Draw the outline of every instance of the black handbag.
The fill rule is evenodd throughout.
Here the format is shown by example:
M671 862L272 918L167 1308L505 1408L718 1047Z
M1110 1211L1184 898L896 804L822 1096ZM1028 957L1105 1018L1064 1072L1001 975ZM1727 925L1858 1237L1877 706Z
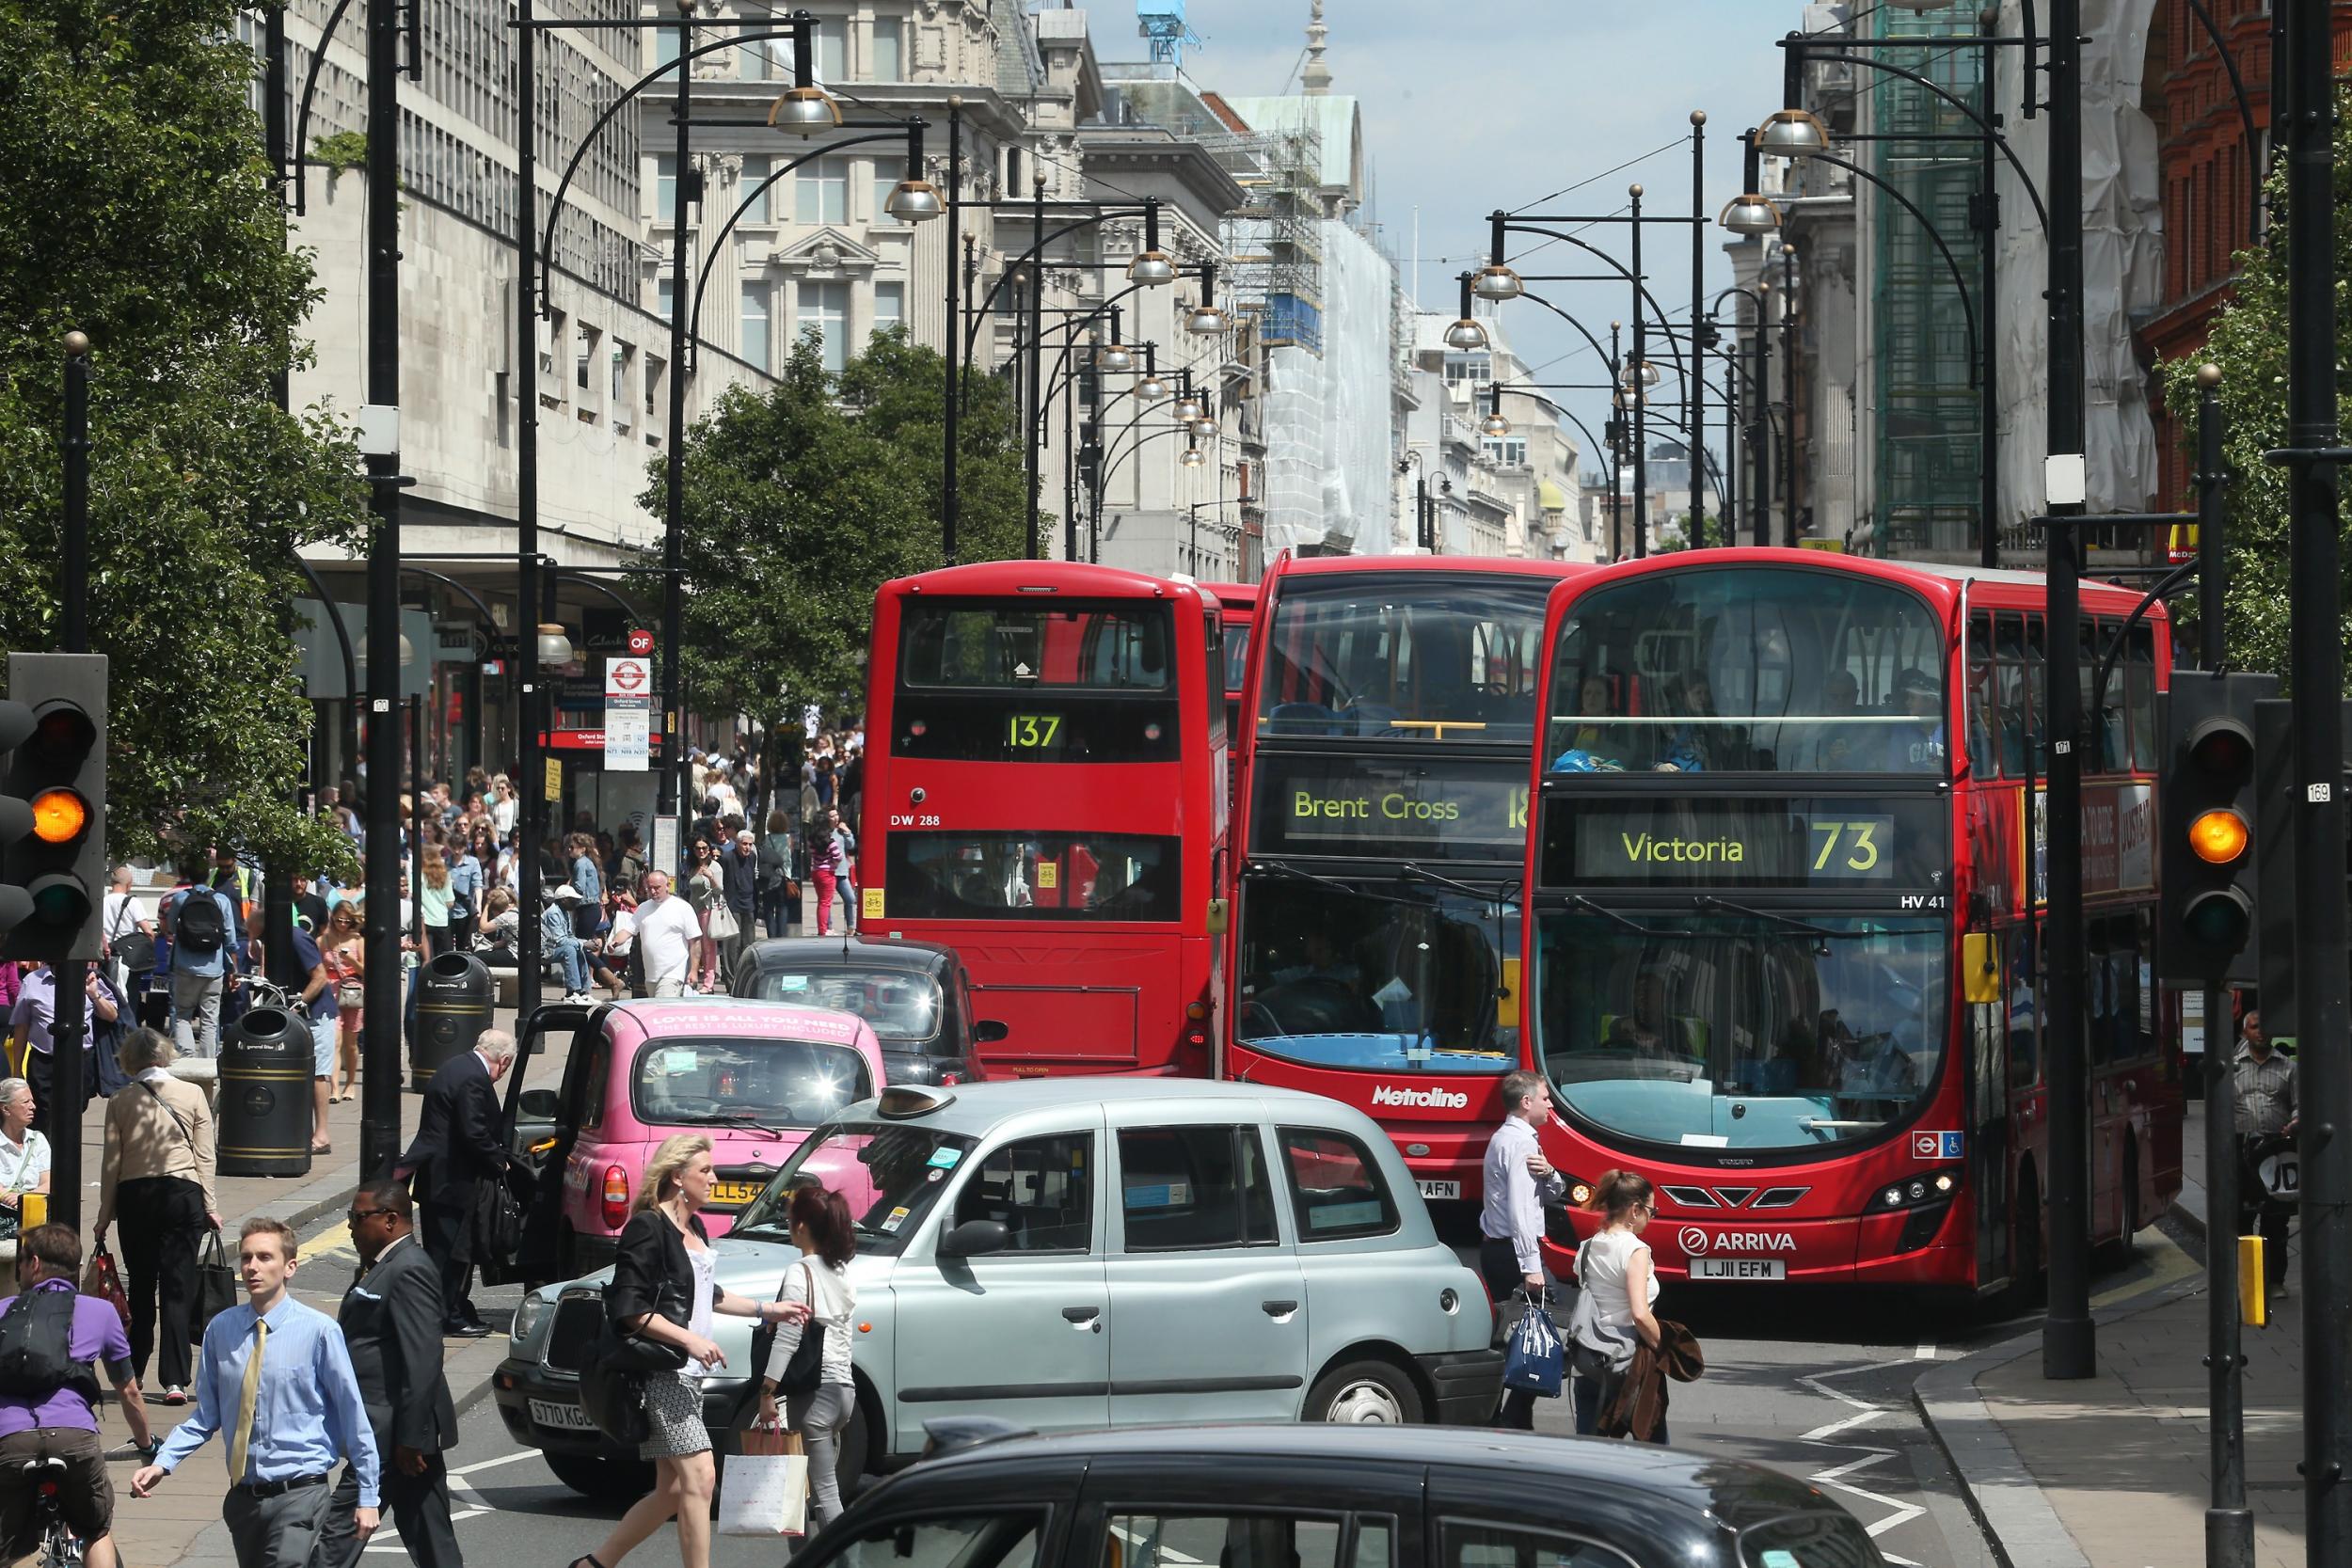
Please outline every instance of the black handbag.
M233 1305L240 1292L236 1271L227 1261L224 1243L219 1229L212 1228L200 1245L198 1268L198 1288L192 1315L191 1333L198 1340L212 1319Z
M802 1325L802 1334L777 1380L776 1393L786 1397L813 1393L821 1384L826 1327L812 1317ZM763 1378L779 1324L763 1323L754 1331L749 1369L755 1385ZM780 1282L776 1300L784 1300L784 1285ZM811 1270L810 1295L813 1307L815 1291Z

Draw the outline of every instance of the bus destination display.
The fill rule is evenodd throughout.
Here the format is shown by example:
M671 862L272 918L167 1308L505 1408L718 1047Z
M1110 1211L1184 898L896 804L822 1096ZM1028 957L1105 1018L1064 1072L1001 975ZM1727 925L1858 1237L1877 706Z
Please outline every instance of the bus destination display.
M1927 886L1945 851L1947 809L1940 800L1825 797L1771 800L1684 797L1661 800L1558 798L1546 802L1542 879L1552 886L1743 886L1854 888Z
M1384 858L1402 854L1436 859L1511 861L1523 851L1529 793L1523 767L1510 761L1393 764L1335 758L1262 759L1252 825L1253 848L1261 851Z
M969 693L947 700L900 697L894 743L896 754L909 758L959 761L1133 763L1174 760L1177 755L1176 703L1153 698L1069 698L1049 707L993 694Z

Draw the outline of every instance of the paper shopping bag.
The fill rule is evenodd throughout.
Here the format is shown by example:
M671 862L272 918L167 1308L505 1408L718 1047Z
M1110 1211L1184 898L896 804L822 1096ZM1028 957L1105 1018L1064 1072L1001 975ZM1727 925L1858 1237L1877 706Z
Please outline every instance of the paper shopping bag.
M719 1531L722 1535L768 1537L795 1536L804 1534L808 1496L807 1462L798 1433L755 1429L742 1434L743 1452L726 1456L721 1488Z

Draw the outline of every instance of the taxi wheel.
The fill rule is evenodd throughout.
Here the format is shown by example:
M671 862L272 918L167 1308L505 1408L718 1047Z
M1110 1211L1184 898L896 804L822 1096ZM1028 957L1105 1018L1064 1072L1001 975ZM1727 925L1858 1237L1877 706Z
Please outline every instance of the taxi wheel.
M1311 1388L1306 1405L1308 1420L1330 1424L1418 1424L1423 1420L1422 1397L1407 1374L1391 1363L1366 1358L1343 1364L1327 1372Z
M648 1462L612 1459L585 1455L542 1452L547 1466L566 1488L590 1498L636 1497L651 1490L655 1467Z

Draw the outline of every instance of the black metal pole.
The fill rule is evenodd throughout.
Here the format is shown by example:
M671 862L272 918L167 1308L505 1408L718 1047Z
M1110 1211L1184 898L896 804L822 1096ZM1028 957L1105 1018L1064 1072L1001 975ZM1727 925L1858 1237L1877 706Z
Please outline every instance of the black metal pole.
M273 5L263 8L263 120L265 153L270 165L282 245L286 226L284 181L288 165L287 51L283 6ZM296 983L292 939L294 924L290 867L279 858L263 866L263 952L271 978L282 986ZM286 343L272 372L273 401L281 412L290 409L292 344ZM278 607L277 618L281 634L291 644L294 632L293 606L290 601ZM304 809L308 785L298 783L291 793L297 811ZM315 783L320 750L314 729L310 773Z
M1430 515L1430 505L1426 475L1416 470L1416 524L1417 543L1427 553L1436 554L1436 548Z
M1997 237L1999 215L1996 178L1998 163L1997 114L1990 110L1994 46L1987 44L1980 53L1980 71L1986 87L1986 104L1991 124L1981 139L1979 164L1980 187L1973 214L1979 247L1982 320L1981 372L1979 377L1980 465L1979 483L1979 565L1987 570L1999 567L1997 354Z
M1042 175L1033 176L1033 245L1029 254L1029 304L1025 379L1026 491L1026 559L1036 560L1041 558L1041 433L1039 428L1041 365L1041 325L1044 259L1044 210L1046 181Z
M1799 473L1796 427L1797 416L1795 252L1784 244L1780 252L1783 266L1782 309L1782 372L1784 386L1783 448L1783 479L1787 498L1783 520L1782 544L1794 548L1799 536Z
M688 336L688 223L690 207L700 205L700 179L691 166L690 118L692 71L687 62L693 47L691 0L680 0L678 87L675 109L673 152L675 172L672 221L673 251L668 414L669 440L665 467L662 626L658 654L661 668L663 721L658 743L661 747L658 808L663 819L675 823L675 848L683 854L685 835L681 774L685 750L680 699L683 597L682 564L686 401L685 359ZM675 876L680 867L650 859L649 864ZM796 65L805 47L796 31Z
M541 745L542 700L536 628L540 594L537 499L538 399L536 388L537 250L535 0L517 0L516 66L518 82L516 251L514 357L517 424L517 531L516 700L512 719L516 736L517 844L512 863L518 921L516 938L518 1018L527 1017L540 1006L543 981L542 890L537 856L545 817ZM683 373L674 357L667 372L674 380Z
M65 959L53 964L52 1073L55 1102L50 1108L53 1173L50 1218L78 1227L82 1196L83 1044L89 1035L91 1008L85 999L89 965L87 959ZM88 338L76 329L64 336L62 463L61 653L87 653L88 506Z
M2253 1568L2253 1518L2247 1505L2241 1341L2234 1239L2239 1224L2240 1200L2230 990L2215 984L2203 990L2207 1317L2211 1504L2205 1514L2206 1568ZM2217 393L2222 372L2211 363L2199 369L2198 472L2200 638L2203 669L2218 673L2227 659L2221 608L2226 586L2222 506L2224 421Z
M373 528L368 570L368 700L365 875L364 1072L361 1099L360 1171L368 1179L386 1175L399 1151L401 1126L403 980L398 885L400 879L401 659L399 459L394 442L367 455ZM398 170L401 0L367 0L366 227L367 404L396 412L399 397L399 222Z
M1642 212L1643 186L1637 183L1628 187L1630 201L1631 356L1627 376L1619 381L1619 398L1630 398L1629 415L1633 439L1633 557L1645 559L1649 521L1646 466L1646 406L1647 399L1646 319L1643 295Z
M943 343L946 369L941 539L942 564L956 564L960 515L959 442L961 394L960 349L961 335L961 269L957 253L961 240L961 96L948 97L948 127L946 225L944 257L946 316Z
M2044 1377L2056 1380L2090 1378L2096 1373L2096 1332L2089 1304L2090 1236L2088 1078L2082 1010L2083 947L2079 688L2080 483L2084 448L2084 367L2081 340L2082 240L2081 99L2078 0L2054 0L2049 25L2050 191L2048 465L2052 485L2045 533L2051 646L2045 665L2051 736L2047 777L2048 850L2044 1007L2049 1105L2047 1180L2049 1300L2042 1338Z
M1705 110L1692 110L1689 117L1692 127L1692 198L1690 349L1686 393L1686 420L1691 465L1689 546L1693 549L1707 548L1705 485L1705 403L1703 292L1704 239L1707 224L1705 198Z
M425 824L437 816L428 805L426 794L424 733L428 709L422 693L406 698L409 738L410 810L408 823L408 870L414 923L410 934L422 953L425 938L422 918L423 855L425 845Z
M2352 1021L2344 956L2347 944L2344 741L2341 549L2337 465L2344 460L2336 383L2335 224L2332 156L2336 124L2331 5L2323 0L2293 0L2287 8L2287 203L2288 408L2292 458L2290 689L2294 693L2296 922L2294 947L2299 1055L2300 1246L2304 1297L2303 1398L2307 1561L2318 1568L2352 1560L2352 1492L2344 1472L2352 1446L2352 1240L2345 1222L2352 1200L2352 1067L2344 1053Z
M1771 514L1772 499L1771 391L1769 358L1770 327L1760 294L1755 305L1752 341L1753 371L1751 380L1752 404L1749 427L1754 471L1750 499L1752 545L1763 547L1771 543Z

